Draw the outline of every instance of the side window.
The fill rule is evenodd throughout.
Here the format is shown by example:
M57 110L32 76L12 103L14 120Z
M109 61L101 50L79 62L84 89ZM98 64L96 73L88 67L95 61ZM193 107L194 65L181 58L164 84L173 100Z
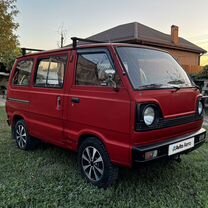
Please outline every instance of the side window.
M50 63L49 59L42 59L44 60L40 60L40 62L39 62L36 76L36 80L35 84L38 86L46 86L46 83L48 71Z
M35 85L41 87L63 88L64 77L67 60L67 56L54 56L47 59L44 59L40 60L38 65L35 82Z
M87 53L79 54L78 57L76 75L76 85L82 85L101 86L113 86L115 82L117 76L118 76L108 56L105 52L100 52L96 53Z
M15 74L13 79L13 83L14 85L23 86L29 86L30 82L32 67L33 69L33 60L26 60L18 62L15 70Z

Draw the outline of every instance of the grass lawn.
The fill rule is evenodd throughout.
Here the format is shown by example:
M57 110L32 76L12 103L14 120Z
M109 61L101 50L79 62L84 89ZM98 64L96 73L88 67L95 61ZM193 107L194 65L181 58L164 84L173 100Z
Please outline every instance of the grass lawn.
M208 142L197 150L188 155L182 156L182 163L173 162L167 163L164 161L156 162L150 165L131 170L125 169L121 169L118 182L112 187L106 190L98 189L86 183L81 177L78 170L76 159L76 154L48 145L43 145L35 151L22 151L17 149L15 143L11 138L10 130L6 123L6 116L3 108L0 108L0 207L67 207L71 208L76 207L116 207L121 208L125 207L142 208L146 207L165 208L182 207L189 208L208 207Z

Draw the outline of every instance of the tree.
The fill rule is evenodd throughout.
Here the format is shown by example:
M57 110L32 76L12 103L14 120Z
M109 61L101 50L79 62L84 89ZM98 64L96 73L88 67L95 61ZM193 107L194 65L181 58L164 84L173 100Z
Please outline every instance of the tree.
M18 12L16 5L15 6L16 0L0 0L0 62L4 64L7 68L9 70L10 70L15 58L20 54L20 49L18 48L19 44L17 36L15 33L19 25L15 21L15 17L18 13Z
M57 46L61 48L63 48L67 38L67 31L68 30L64 29L64 25L62 24L63 25L59 27L58 31L57 31L60 38L60 41L57 42Z

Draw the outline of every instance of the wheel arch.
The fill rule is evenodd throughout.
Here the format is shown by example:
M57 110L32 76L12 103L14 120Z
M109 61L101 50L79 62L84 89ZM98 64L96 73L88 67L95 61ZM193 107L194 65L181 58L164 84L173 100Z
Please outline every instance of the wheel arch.
M25 120L23 116L18 114L14 114L16 115L13 115L12 121L12 125L13 125L19 120Z
M24 120L26 123L26 121L25 117L22 113L17 112L13 113L13 115L11 117L11 126L14 127L14 126L18 120Z
M101 142L105 148L108 153L111 159L111 154L109 153L111 153L109 149L108 142L107 138L102 134L96 131L84 130L79 133L77 142L76 151L78 151L80 146L84 140L85 141L88 138L94 138Z
M102 143L106 150L112 162L113 163L120 166L130 167L132 166L131 155L131 150L128 144L124 146L120 143L116 142L110 136L108 139L108 134L106 135L103 134L93 129L93 130L86 129L81 131L74 137L74 142L70 143L72 144L72 149L75 151L79 151L79 148L82 142L86 139L90 137L94 137ZM122 157L119 155L122 154Z
M77 145L77 149L79 149L79 148L83 141L84 141L89 138L93 138L99 141L103 144L107 151L106 143L105 140L106 140L103 135L93 132L82 132L79 136Z

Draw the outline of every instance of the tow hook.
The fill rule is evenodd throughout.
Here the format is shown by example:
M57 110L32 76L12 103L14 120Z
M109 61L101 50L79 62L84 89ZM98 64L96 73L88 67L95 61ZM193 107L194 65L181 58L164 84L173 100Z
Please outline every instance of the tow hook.
M178 155L174 157L174 160L179 163L183 160L181 159L180 155Z

